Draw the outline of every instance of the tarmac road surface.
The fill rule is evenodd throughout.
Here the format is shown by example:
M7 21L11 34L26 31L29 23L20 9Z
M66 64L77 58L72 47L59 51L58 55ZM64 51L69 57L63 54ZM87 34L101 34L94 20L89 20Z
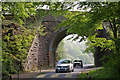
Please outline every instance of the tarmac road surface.
M77 76L82 72L86 72L86 74L89 70L98 69L96 68L92 68L90 67L94 65L92 64L85 64L87 65L83 65L83 68L79 67L74 68L74 72L63 72L55 73L55 70L41 74L40 74L34 78L37 78L35 79L39 78L41 80L77 80ZM100 67L99 66L99 68L100 68Z

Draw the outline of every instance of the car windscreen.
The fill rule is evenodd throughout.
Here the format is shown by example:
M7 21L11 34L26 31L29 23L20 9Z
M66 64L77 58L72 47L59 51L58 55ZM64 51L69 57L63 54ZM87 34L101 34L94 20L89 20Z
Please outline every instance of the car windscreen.
M59 61L59 64L66 64L70 63L70 60L62 60L64 61Z

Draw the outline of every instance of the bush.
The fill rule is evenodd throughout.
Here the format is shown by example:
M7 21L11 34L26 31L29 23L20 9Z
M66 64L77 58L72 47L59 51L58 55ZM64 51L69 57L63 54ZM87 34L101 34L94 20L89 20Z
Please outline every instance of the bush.
M25 28L20 27L19 30L13 29L14 33L15 34L11 35L12 33L7 32L10 30L3 29L6 30L2 32L4 32L2 36L3 36L2 47L2 64L3 64L2 68L3 66L2 71L3 69L2 74L3 79L5 79L9 77L11 73L12 74L15 74L17 71L18 66L19 67L21 72L23 69L24 64L24 60L25 60L28 54L27 54L29 50L29 48L30 48L36 32L36 29L33 30Z

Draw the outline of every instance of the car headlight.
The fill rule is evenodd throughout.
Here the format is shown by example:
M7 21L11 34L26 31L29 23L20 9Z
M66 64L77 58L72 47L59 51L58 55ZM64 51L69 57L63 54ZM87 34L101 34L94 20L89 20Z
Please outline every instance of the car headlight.
M70 68L69 64L67 67L66 65L66 68Z

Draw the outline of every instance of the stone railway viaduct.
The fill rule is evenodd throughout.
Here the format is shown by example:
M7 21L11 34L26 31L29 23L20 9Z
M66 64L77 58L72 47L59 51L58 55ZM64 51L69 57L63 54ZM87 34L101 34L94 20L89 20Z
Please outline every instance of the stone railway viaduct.
M40 69L42 67L47 67L45 66L53 67L55 66L57 59L57 55L56 50L59 43L63 38L67 36L66 33L67 30L62 28L62 27L57 31L54 30L54 27L60 23L60 22L62 22L60 21L66 19L62 16L58 17L57 19L51 15L47 15L40 20L42 21L37 23L40 23L46 27L43 32L44 33L46 33L46 35L43 35L45 36L39 34L39 31L36 32L36 35L34 39L31 47L28 53L28 54L25 64L25 69L32 70L36 69ZM95 56L94 54L95 64L96 66L100 66L102 65L102 61L101 63L100 59L102 56L107 54L109 52L105 51L101 52L100 49L101 51L100 47L96 47L98 48L95 48ZM98 32L98 36L101 37L106 37L106 33L104 29L103 30L99 30ZM33 20L33 23L35 19L33 18L31 19L27 19L26 25L27 24L28 24L30 23L28 22Z

